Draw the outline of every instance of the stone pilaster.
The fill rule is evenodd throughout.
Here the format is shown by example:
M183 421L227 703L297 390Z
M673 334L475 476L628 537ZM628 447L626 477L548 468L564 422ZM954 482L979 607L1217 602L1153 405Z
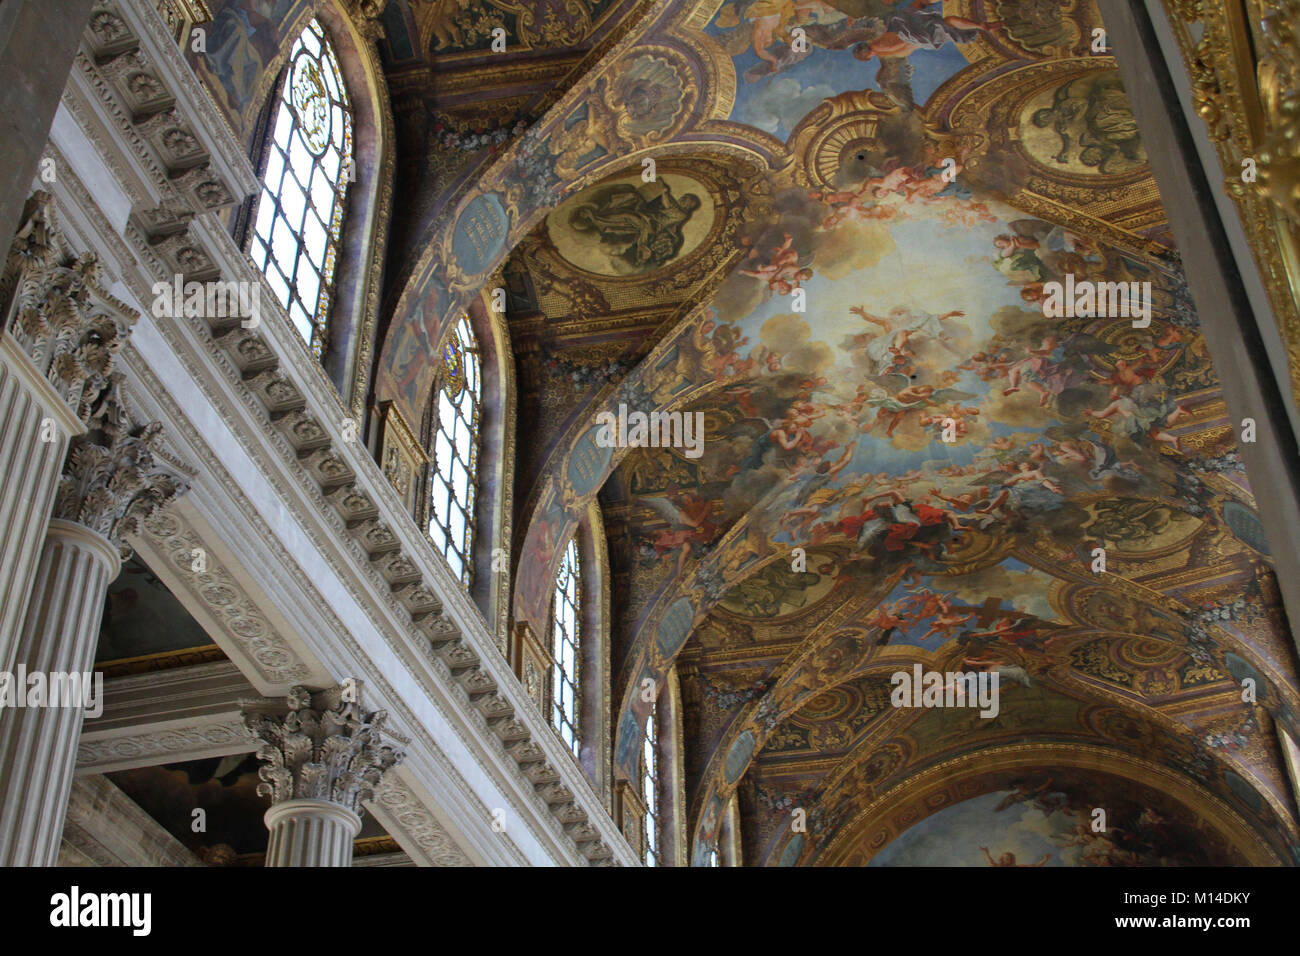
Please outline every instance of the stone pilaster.
M48 194L39 192L29 198L20 230L10 249L0 280L0 420L5 423L0 445L0 551L6 556L0 571L0 670L12 670L19 627L26 612L35 565L42 547L63 460L71 437L83 433L91 402L106 386L114 361L136 318L134 313L102 290L99 264L93 256L70 256L64 252Z
M134 426L121 405L120 380L115 376L90 406L87 432L73 440L55 496L54 511L34 572L31 601L19 632L15 657L25 675L42 675L52 689L57 679L66 688L69 674L84 682L91 680L95 649L108 586L129 550L123 537L138 531L139 523L170 502L185 486L180 478L156 459L161 433L159 425ZM53 706L52 695L38 706L27 695L28 685L14 680L14 706L0 708L0 865L52 865L57 857L87 697L95 695L93 684Z
M384 773L401 761L405 755L382 742L386 711L367 713L360 707L358 686L351 684L314 694L301 685L290 690L286 711L244 710L245 727L259 742L257 754L264 762L258 794L271 797L273 804L264 817L270 833L266 866L351 866L353 839L361 827L362 802L371 798Z

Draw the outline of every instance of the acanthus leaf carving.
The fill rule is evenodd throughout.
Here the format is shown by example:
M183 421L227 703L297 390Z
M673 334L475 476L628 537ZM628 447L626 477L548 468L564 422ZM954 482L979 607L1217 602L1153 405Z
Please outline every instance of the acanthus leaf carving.
M257 794L270 797L275 804L294 799L327 800L360 814L362 802L372 799L384 773L404 759L404 753L383 742L386 711L365 712L361 707L358 693L348 695L339 688L313 695L305 686L293 686L287 698L287 712L282 714L246 709L242 714L246 729L260 742L256 754L263 762Z
M87 432L72 439L55 499L54 517L74 522L107 537L126 558L132 551L125 538L141 531L143 523L157 514L179 495L188 490L188 482L161 458L162 425L158 422L134 425L121 399L122 375L114 373L87 416Z
M55 218L51 195L39 190L28 199L21 226L10 249L0 284L0 304L6 323L24 351L77 417L86 422L90 400L107 386L116 355L128 337L138 315L104 291L102 265L93 254L74 256L66 253L64 241Z

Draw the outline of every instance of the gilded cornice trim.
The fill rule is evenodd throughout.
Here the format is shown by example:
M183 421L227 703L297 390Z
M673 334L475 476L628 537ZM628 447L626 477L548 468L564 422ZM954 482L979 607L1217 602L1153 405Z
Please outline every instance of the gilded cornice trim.
M1218 3L1205 0L1163 0L1190 79L1192 101L1223 164L1224 187L1237 206L1243 230L1258 267L1285 347L1292 395L1300 402L1300 36L1300 0L1247 0L1243 3ZM1259 177L1253 184L1243 180L1243 167L1253 159Z

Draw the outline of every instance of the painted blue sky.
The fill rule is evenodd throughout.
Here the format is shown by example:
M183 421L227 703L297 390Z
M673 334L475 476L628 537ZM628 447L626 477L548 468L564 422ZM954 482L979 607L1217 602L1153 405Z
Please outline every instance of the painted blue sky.
M730 119L756 127L784 139L788 137L800 119L825 98L850 90L879 89L874 78L880 66L879 60L865 61L856 59L850 51L818 48L795 66L752 82L746 82L745 72L763 63L750 46L733 60L737 75L737 95ZM912 54L910 60L914 69L913 92L917 102L923 104L943 82L968 65L968 61L956 44L947 44L938 51L922 50ZM730 32L710 23L705 32L720 38ZM746 20L739 29L747 31L751 28Z
M1016 804L998 813L995 808L1011 790L980 796L943 809L906 831L870 860L869 866L988 866L980 847L985 845L996 858L1007 852L1014 853L1018 864L1033 864L1050 854L1046 867L1077 865L1078 847L1060 847L1060 840L1069 830L1071 818L1059 812L1049 816L1029 805Z

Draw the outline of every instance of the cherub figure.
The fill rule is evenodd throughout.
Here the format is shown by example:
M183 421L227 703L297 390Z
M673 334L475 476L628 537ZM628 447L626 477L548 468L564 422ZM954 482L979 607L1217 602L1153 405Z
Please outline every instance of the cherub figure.
M801 283L812 278L813 274L812 269L799 267L799 252L792 247L793 237L786 232L783 244L773 250L768 262L752 268L737 269L740 274L759 279L767 283L770 289L780 295L786 295L801 287ZM755 258L758 250L753 250L748 258Z
M1039 862L1024 864L1017 864L1015 853L1009 852L1003 853L995 860L986 846L978 847L984 854L990 866L1001 867L1039 867L1044 865L1051 859L1051 853L1046 853Z
M809 401L800 399L793 403L785 418L773 422L763 419L771 428L770 437L782 448L788 451L797 449L810 450L814 440L810 430L813 422L825 416L825 412Z
M892 438L897 427L909 413L923 408L938 405L932 399L935 389L929 385L908 385L891 396L882 388L879 394L868 400L868 404L878 408L875 420L863 426L863 432L869 431L883 422L888 421L886 435Z
M838 12L820 0L753 0L743 14L751 23L751 45L758 58L769 64L773 73L789 65L771 51L779 35L787 35L793 26L809 22L815 17L834 17Z
M656 533L652 544L656 557L667 566L673 565L673 553L677 555L676 565L679 574L694 546L709 544L720 530L716 521L720 508L719 502L688 491L670 489L665 496L647 496L639 500L668 521L672 527Z
M1153 365L1141 362L1133 365L1124 359L1117 359L1113 371L1109 377L1102 380L1112 383L1110 398L1115 399L1130 392L1135 388L1148 382L1158 374L1158 369Z
M951 423L955 437L959 438L965 436L968 430L965 419L980 415L980 409L974 406L968 407L963 406L958 403L953 403L946 412L941 412L934 414L922 414L918 420L919 424L926 428L937 424L942 429L947 429Z
M1115 419L1118 429L1133 435L1141 434L1145 430L1152 440L1169 444L1177 451L1183 450L1179 437L1166 430L1180 419L1191 414L1187 409L1180 404L1169 402L1160 402L1145 410L1127 394L1117 397L1103 410L1089 409L1085 414L1097 420Z
M922 642L935 635L942 635L946 638L952 630L968 622L973 616L972 612L953 611L949 609L935 616L930 622L930 628L921 638Z

